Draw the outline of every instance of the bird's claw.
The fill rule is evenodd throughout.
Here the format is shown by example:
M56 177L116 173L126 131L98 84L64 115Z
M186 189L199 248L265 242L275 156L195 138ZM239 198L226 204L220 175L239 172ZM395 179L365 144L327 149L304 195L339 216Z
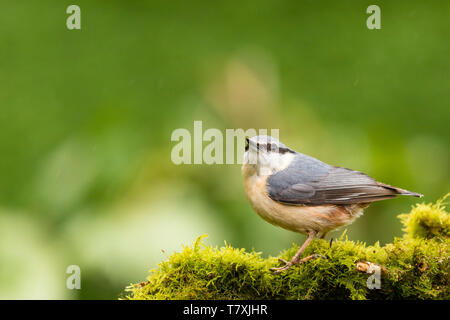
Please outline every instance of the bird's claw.
M285 265L281 267L275 268L277 267L270 268L270 269L275 275L279 274L283 271L288 269L294 264L290 261L287 261L283 259L278 259L282 262L286 264Z
M289 262L287 260L280 258L278 258L279 261L285 264L288 264Z
M306 257L302 259L295 261L294 260L288 261L281 258L277 258L280 262L284 263L284 266L275 268L277 267L270 268L270 269L275 275L279 274L283 271L287 270L293 266L294 265L298 265L310 260L318 258L327 259L326 257L320 254L313 254L311 255Z
M325 260L327 260L327 257L323 255L319 254L314 254L310 256L311 258L312 259L321 258Z

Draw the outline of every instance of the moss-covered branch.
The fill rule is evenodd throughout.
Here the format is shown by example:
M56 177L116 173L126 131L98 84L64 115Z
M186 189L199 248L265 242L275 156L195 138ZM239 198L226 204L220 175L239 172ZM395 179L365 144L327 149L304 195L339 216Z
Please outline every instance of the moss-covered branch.
M301 265L293 267L281 275L273 275L268 269L279 265L278 259L274 257L263 259L258 252L247 252L243 249L237 249L227 245L221 248L214 248L203 244L201 236L190 246L184 248L181 252L172 254L168 260L160 263L158 268L152 271L147 281L129 286L126 290L126 299L450 299L449 248L450 218L441 200L434 204L420 204L414 207L410 213L398 216L404 225L405 235L401 238L395 238L393 242L382 247L377 243L371 246L359 242L349 241L344 235L337 241L314 240L303 255L318 253L324 255L328 259L317 259ZM365 272L371 264L379 265L381 270L381 289L371 289L367 288L367 279L371 275ZM290 259L298 249L296 245L280 254L281 258Z

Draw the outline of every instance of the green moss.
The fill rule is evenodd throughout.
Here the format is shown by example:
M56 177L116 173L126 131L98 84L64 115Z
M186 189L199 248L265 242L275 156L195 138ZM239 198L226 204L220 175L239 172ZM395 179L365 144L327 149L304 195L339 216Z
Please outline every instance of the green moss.
M324 240L315 240L305 251L304 256L314 253L323 254L328 259L316 259L292 268L280 275L273 275L268 268L281 265L274 256L264 260L258 252L247 252L243 249L232 248L229 244L219 248L204 245L200 236L191 246L184 247L181 252L172 254L167 261L163 261L151 273L147 281L128 286L124 298L129 299L446 299L450 299L449 252L449 215L442 204L445 198L434 204L419 204L408 214L399 215L406 231L405 235L382 247L377 243L371 246L361 242L349 241L344 232L340 239L331 243ZM381 266L381 288L369 290L366 283L369 274L357 270L356 264L363 261L369 261ZM280 254L281 258L290 259L298 249L297 244Z
M434 204L419 204L408 214L398 215L404 226L404 231L413 238L424 238L429 239L434 238L438 239L443 237L447 239L450 235L450 217L447 212L446 213L444 204L446 199L450 194L449 192L448 194Z

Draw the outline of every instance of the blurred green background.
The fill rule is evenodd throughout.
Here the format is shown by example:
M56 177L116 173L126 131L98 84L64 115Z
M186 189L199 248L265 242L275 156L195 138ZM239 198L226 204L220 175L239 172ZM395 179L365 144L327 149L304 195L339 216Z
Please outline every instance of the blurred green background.
M244 195L239 165L174 165L170 159L172 130L179 128L193 129L193 120L203 120L203 128L280 128L280 139L294 149L327 162L365 172L380 181L425 194L424 201L432 202L449 191L450 50L450 1L249 1L19 1L7 0L0 3L0 298L116 299L127 284L142 280L158 262L202 234L209 234L208 243L222 246L225 240L234 246L263 252L263 256L274 255L305 237L267 224L253 212ZM374 204L348 230L349 239L385 243L402 234L397 214L408 211L418 199L406 197ZM82 30L66 30L67 6L75 3L81 7ZM73 264L81 266L81 290L66 290L66 267ZM380 5L382 30L368 30L366 9L371 3ZM343 228L327 237L340 236Z

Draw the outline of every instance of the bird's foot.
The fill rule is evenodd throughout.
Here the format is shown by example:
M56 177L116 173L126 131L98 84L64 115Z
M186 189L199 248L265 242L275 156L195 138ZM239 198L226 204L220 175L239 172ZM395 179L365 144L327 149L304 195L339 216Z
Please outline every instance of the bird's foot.
M289 261L279 258L277 259L281 262L284 263L284 266L276 268L270 268L270 269L273 273L274 274L279 274L284 271L289 269L290 268L294 265L299 265L310 260L318 258L327 259L325 256L318 254L313 254L311 255L306 257L302 259L297 260L291 259L293 260Z
M283 271L288 269L295 264L291 261L289 261L279 258L278 259L279 261L285 264L284 265L284 266L276 268L277 267L270 268L270 269L273 273L274 274L279 274Z

